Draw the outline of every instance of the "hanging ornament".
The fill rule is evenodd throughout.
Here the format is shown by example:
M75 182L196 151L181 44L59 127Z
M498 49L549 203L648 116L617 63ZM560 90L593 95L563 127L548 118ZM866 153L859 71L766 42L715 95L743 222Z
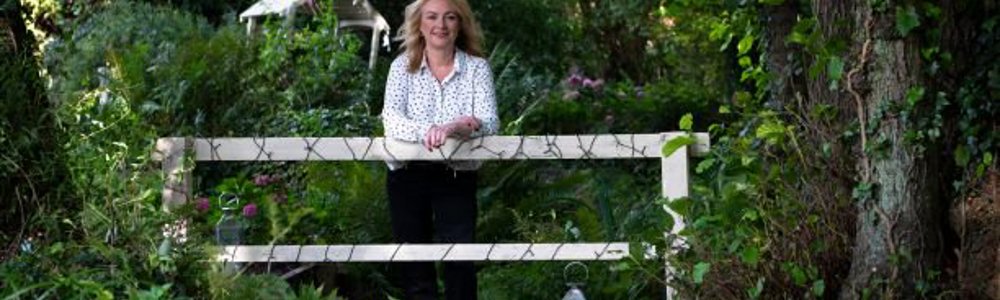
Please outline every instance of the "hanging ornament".
M236 195L224 193L219 196L219 205L222 209L222 215L215 226L215 238L217 243L222 246L233 245L241 245L243 241L243 237L246 226L236 214L237 207L239 207L240 200ZM222 266L222 272L225 274L235 274L241 268L241 264L227 261Z
M239 198L234 194L223 193L219 198L222 209L222 215L215 226L216 242L220 245L237 245L241 244L245 227L242 221L236 215L236 210L239 205Z
M584 284L585 281L589 279L589 269L582 262L575 261L566 265L564 269L564 280L568 288L569 288L562 299L563 300L587 300L581 288ZM575 266L583 269L583 279L570 281L569 270Z

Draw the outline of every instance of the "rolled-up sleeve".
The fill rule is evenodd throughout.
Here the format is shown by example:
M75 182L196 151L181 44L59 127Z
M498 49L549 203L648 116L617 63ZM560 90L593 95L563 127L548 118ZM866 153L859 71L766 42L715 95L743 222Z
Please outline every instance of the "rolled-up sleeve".
M407 103L410 89L411 89L409 77L411 75L406 72L407 63L405 57L400 57L393 62L390 68L384 94L384 103L381 115L386 137L388 137L410 142L421 142L425 133L433 124L429 122L421 122L410 117Z
M495 97L495 89L493 79L493 75L488 62L484 59L476 59L474 64L476 69L473 77L474 98L476 102L473 107L473 113L476 118L480 119L481 123L481 127L479 131L473 133L471 137L476 137L488 135L494 135L498 133L500 125L499 118L497 112L497 105Z

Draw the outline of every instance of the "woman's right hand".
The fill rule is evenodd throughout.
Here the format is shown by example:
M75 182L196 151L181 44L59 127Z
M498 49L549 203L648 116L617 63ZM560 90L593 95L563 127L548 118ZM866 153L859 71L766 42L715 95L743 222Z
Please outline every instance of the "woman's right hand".
M479 119L471 116L461 116L454 119L452 123L458 123L466 127L460 129L468 128L470 133L474 131L478 131L480 129L481 123Z

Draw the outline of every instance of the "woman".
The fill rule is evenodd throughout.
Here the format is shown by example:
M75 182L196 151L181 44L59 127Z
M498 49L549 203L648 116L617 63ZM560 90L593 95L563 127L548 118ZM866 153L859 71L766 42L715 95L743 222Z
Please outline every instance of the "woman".
M405 52L393 61L387 81L382 116L386 137L422 144L429 152L445 144L448 138L464 139L496 133L499 126L494 95L492 72L487 61L482 56L480 31L466 0L418 0L406 7L404 24L400 30L400 38L404 39ZM396 243L474 243L477 208L476 191L477 170L482 164L476 161L421 162L390 161L387 184L393 233ZM438 299L437 278L434 263L394 263L406 299ZM443 264L446 299L475 299L477 282L473 262L449 262Z

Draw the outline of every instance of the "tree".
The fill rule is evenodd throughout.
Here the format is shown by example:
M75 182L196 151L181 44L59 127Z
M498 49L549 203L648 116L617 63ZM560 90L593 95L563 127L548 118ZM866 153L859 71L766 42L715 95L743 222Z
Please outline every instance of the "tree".
M59 146L53 138L54 132L41 80L34 55L35 47L34 39L27 31L19 1L5 1L0 7L0 69L4 70L0 78L0 141L0 147L4 152L0 157L0 197L5 202L0 207L0 214L5 216L0 223L0 245L6 248L0 249L0 261L5 257L6 250L16 248L15 244L25 233L24 228L43 197L54 189L56 180L52 168L57 165L57 157L53 152Z
M814 1L810 7L797 1L782 1L761 11L767 30L767 65L774 77L769 88L771 97L783 106L802 112L811 112L822 106L831 107L838 113L833 122L824 122L807 117L801 121L814 145L830 144L835 157L823 163L838 184L831 186L829 177L807 179L807 185L822 186L833 195L851 194L856 202L856 232L850 271L841 292L841 299L862 298L862 293L875 292L887 298L914 298L921 292L916 283L930 281L952 255L948 237L954 234L947 226L947 207L954 194L947 188L956 176L948 163L958 138L950 132L959 114L948 114L949 101L953 103L961 82L973 69L971 62L984 51L982 44L974 43L977 30L996 10L996 1L855 1Z

